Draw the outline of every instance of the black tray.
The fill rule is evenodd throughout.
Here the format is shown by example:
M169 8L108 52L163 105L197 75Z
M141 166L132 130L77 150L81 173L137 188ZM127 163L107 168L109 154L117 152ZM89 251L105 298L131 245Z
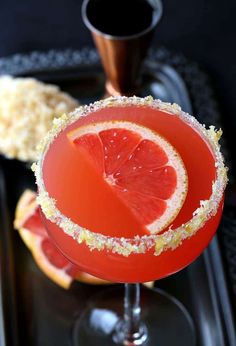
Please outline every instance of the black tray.
M92 286L75 282L68 291L63 290L48 279L36 266L30 254L17 234L13 229L12 224L16 204L20 195L26 187L34 188L34 178L30 170L23 164L15 160L8 160L1 157L0 162L0 303L0 346L7 346L24 345L29 346L71 346L71 335L74 318L81 314L89 297L100 290L107 288ZM155 285L173 295L182 302L192 316L195 325L197 338L197 346L236 346L235 330L232 313L232 300L229 296L218 241L216 236L206 251L189 267L170 277L159 281ZM18 55L10 58L0 59L0 73L9 73L20 76L33 76L42 80L55 83L79 99L83 103L92 101L103 96L104 88L104 77L96 51L92 49L86 49L82 51L74 51L70 50L61 52L35 53L28 55ZM204 102L198 102L199 96L194 98L194 91L200 87L201 93L207 94L209 87L199 69L198 74L199 79L197 83L193 77L197 66L189 64L181 55L171 55L164 49L151 52L145 62L143 70L143 84L142 95L151 94L164 100L179 103L185 111L192 113L198 110L200 121L207 123L220 124L219 114L209 94L207 108L203 111ZM225 227L223 223L220 227L219 232ZM189 74L193 76L188 79Z

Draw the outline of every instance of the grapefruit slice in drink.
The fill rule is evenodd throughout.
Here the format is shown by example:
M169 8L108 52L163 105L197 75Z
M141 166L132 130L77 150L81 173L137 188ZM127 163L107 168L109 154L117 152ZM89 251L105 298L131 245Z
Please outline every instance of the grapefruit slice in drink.
M175 219L183 204L188 190L188 180L186 170L183 162L180 156L170 143L165 139L155 132L145 127L126 121L106 121L108 122L95 123L77 128L69 132L67 136L85 160L88 160L93 167L104 180L117 197L139 223L144 226L148 233L158 233L168 226Z
M40 269L53 281L62 287L67 289L71 284L74 279L78 280L85 283L94 284L100 284L107 283L107 281L97 278L89 274L79 271L78 267L70 262L57 250L56 246L52 243L42 222L40 215L39 207L36 201L36 193L30 190L26 190L22 195L17 205L14 223L14 227L18 230L21 237L25 244L31 252L34 259Z

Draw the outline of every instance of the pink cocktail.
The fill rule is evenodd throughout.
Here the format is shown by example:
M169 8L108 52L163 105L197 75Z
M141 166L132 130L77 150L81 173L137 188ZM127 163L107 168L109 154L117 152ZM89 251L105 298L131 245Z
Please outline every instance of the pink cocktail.
M101 278L115 282L136 283L159 279L179 271L200 255L215 234L222 212L224 192L227 179L226 171L218 142L220 134L212 127L208 130L176 105L166 104L148 97L144 99L119 97L104 100L87 107L80 107L72 113L59 119L42 146L42 155L35 169L39 193L38 200L41 206L43 218L49 234L61 252L82 270ZM143 335L147 332L143 326L139 342L147 342ZM124 333L122 337L113 337L114 342L120 342L128 336ZM122 145L121 138L127 141L126 145Z

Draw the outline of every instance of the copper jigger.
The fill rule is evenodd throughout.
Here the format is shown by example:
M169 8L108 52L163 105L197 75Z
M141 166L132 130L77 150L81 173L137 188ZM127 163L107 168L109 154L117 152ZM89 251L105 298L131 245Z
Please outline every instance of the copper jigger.
M109 3L105 0L84 0L82 7L82 17L84 22L92 34L95 43L98 50L107 79L106 84L106 90L109 95L117 96L118 95L125 95L129 96L137 93L140 85L140 75L139 75L141 64L145 56L151 40L154 30L162 15L162 4L160 0L146 0L148 6L152 7L152 16L150 21L147 26L136 32L128 35L119 35L112 33L107 27L105 33L100 29L90 12L90 7L93 6L93 12L98 8L104 2ZM140 18L136 18L135 17L135 0L131 1L134 5L133 10L133 15L130 19L130 26L134 25L136 19L140 24ZM116 16L115 8L112 13L108 10L101 14L104 16ZM110 0L110 4L114 5L113 0ZM128 5L129 0L125 3L124 0L122 2ZM145 13L142 20L146 20ZM123 24L121 19L120 26L122 27ZM125 5L123 10L125 12Z

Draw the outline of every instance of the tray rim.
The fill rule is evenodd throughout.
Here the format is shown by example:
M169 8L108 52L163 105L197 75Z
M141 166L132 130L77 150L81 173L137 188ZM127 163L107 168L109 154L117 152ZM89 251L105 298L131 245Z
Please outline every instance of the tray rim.
M18 321L16 297L15 276L15 265L14 261L12 237L8 214L6 206L6 201L5 178L0 166L0 224L1 228L0 243L0 303L0 341L1 346L6 345L19 346L18 339Z
M96 66L100 65L99 57L95 49L87 48L80 50L65 50L59 51L53 50L46 52L32 52L28 54L16 54L12 56L4 58L0 58L0 75L4 69L13 75L32 74L42 73L42 67L45 69L44 72L51 71L53 72L67 70L90 68L91 64ZM217 240L216 237L204 256L208 258L209 272L212 275L212 268L218 263L220 263L220 270L219 275L214 275L214 278L212 278L217 286L217 293L219 296L220 286L222 290L222 280L220 283L218 279L223 277L224 285L224 294L220 296L225 300L227 309L230 313L230 316L218 316L221 326L223 322L222 331L226 327L228 338L231 343L230 345L234 346L236 342L235 331L232 317L232 313L227 292L222 263L219 252L217 259L215 256L215 252L214 247L218 247ZM151 50L146 59L147 67L154 62L156 67L157 66L164 63L168 65L168 59L173 61L173 56L165 49ZM184 56L173 55L176 60L172 65L179 64L183 66L186 62ZM2 191L0 191L3 195L1 199L5 198L5 189L3 180L0 175L1 184L0 185ZM222 303L215 297L218 312L222 311ZM4 316L0 320L0 328L4 326ZM2 282L0 279L0 294L2 299ZM3 331L3 339L5 336L5 345L7 345L7 340L5 331ZM185 109L189 112L191 112L191 105L189 102L189 109ZM6 229L10 227L4 222ZM31 68L36 66L37 67L35 71ZM17 327L14 333L17 335ZM12 346L17 344L10 343ZM182 86L186 89L185 85ZM229 325L226 323L230 322Z

